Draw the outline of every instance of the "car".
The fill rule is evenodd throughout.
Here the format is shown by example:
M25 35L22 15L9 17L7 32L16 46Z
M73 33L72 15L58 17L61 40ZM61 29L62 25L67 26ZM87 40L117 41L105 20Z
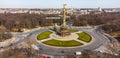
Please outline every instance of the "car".
M46 58L50 58L52 57L48 57Z
M77 51L76 50L75 55L81 55L83 53L79 51Z
M61 53L64 53L64 51L61 51Z
M12 42L9 46L13 46Z
M32 35L32 33L29 34Z
M0 47L1 50L3 47Z
M42 47L39 47L40 50L42 50Z

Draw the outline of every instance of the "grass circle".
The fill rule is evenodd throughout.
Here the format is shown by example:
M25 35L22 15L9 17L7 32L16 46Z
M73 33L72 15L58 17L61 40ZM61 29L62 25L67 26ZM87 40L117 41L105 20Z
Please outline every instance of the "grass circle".
M41 42L47 45L60 47L70 47L79 46L83 45L83 44L74 40L64 41L62 41L53 39L51 40L47 40L49 41Z
M42 43L47 45L59 47L72 47L84 45L84 44L78 41L74 40L69 40L65 41L63 40L59 40L52 38L54 39L46 40L48 41L43 41ZM75 33L79 36L78 37L77 39L84 42L89 43L92 39L92 37L88 34L84 32L79 32L81 33ZM50 31L45 31L41 33L37 36L37 39L41 41L42 40L47 39L51 36L49 35L53 33ZM77 32L77 30L69 30L72 32Z
M51 34L53 33L50 31L45 31L41 33L37 36L37 40L41 40L46 39L50 37L50 33Z
M80 32L82 33L77 33L78 37L79 35L78 39L80 40L88 43L89 42L92 40L92 37L88 34L84 32Z

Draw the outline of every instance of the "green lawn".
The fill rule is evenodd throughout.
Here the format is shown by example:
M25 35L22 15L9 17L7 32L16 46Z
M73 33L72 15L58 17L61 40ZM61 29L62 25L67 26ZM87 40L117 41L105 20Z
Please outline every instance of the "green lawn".
M79 30L70 29L69 30L71 33L76 32Z
M67 41L63 41L57 40L51 39L53 40L46 41L42 43L53 46L66 47L68 47L79 46L83 45L83 44L73 40Z
M48 31L43 31L45 32L40 33L37 37L38 40L42 40L48 38L49 38L49 37L52 32Z
M77 33L79 37L78 38L78 39L86 42L90 42L91 40L91 36L88 34L84 32L80 33Z

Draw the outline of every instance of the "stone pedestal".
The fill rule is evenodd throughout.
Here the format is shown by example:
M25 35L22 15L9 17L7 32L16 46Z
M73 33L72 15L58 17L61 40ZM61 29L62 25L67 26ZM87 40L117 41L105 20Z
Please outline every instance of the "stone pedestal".
M58 34L63 37L71 35L70 34L70 33L68 29L66 28L68 27L62 27L61 26L60 31Z

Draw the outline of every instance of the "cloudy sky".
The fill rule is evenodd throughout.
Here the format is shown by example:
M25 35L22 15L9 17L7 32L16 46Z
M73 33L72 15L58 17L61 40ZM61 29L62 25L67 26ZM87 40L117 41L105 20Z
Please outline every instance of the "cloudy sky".
M104 8L120 8L120 0L0 0L0 8L61 8L62 6L62 4L66 3L68 8L69 7L72 8L70 7L75 8L95 8L99 7Z

